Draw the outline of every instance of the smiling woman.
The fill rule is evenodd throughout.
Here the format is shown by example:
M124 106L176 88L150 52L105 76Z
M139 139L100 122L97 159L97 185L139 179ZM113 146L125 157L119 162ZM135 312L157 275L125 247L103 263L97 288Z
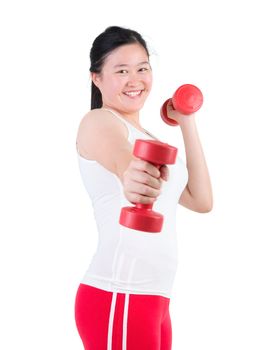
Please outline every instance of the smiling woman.
M124 116L128 117L128 116L138 124L138 118L139 112L151 90L152 80L152 72L148 58L148 54L145 48L139 43L124 44L118 48L113 50L113 52L107 55L100 72L92 72L92 81L96 88L98 88L102 96L102 106L106 108L112 108Z
M139 114L151 90L153 78L147 46L140 34L135 31L119 27L109 27L95 39L90 53L92 86L91 110L85 115L80 124L77 137L77 148L81 173L85 187L92 200L100 238L99 247L78 289L75 304L75 317L78 330L86 350L106 349L111 350L121 349L136 350L170 350L172 337L170 315L169 311L170 291L176 264L176 256L171 247L176 244L172 226L171 235L166 232L164 237L155 239L150 236L145 237L141 231L137 236L134 231L119 225L119 216L122 205L126 200L135 202L152 203L159 196L162 179L166 179L166 170L164 166L160 169L147 162L139 160L132 155L132 148L137 138L152 139L152 135L141 127L139 120ZM186 177L181 169L181 181L174 191L180 192L184 188ZM174 218L172 207L168 205L171 222ZM173 191L164 193L173 201ZM128 173L133 174L131 183L125 177Z
M92 94L91 109L102 107L104 95L102 93L95 79L98 75L101 79L104 74L111 74L110 79L116 74L125 77L125 82L129 73L133 72L133 68L141 74L151 71L149 60L149 54L145 40L142 37L139 33L133 30L113 26L108 28L95 39L90 53L91 65L90 70L92 77ZM136 57L131 55L136 52ZM138 51L137 54L135 48L137 47Z
M183 205L197 211L205 211L209 190L205 164L196 132L193 116L184 118L179 121L187 147L190 183L192 194L187 187L188 179L188 169L178 156L175 165L164 165L159 168L153 164L137 158L132 153L136 139L154 139L152 135L141 127L138 115L151 91L153 78L146 43L136 31L119 27L109 27L95 39L90 53L91 63L92 92L91 109L81 120L76 140L80 170L84 185L92 202L99 238L97 250L81 282L76 296L75 309L76 324L86 350L106 349L111 350L171 350L172 335L169 303L177 266L176 209L180 199ZM155 234L133 230L118 224L121 208L132 203L151 204L155 202L156 209L164 215L165 225L161 233Z

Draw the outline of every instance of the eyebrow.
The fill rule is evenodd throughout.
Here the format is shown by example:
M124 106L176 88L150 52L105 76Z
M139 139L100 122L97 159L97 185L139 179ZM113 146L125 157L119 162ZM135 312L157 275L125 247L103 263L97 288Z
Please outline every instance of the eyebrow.
M127 64L118 64L114 66L114 68L125 67L130 66ZM141 65L146 64L150 65L151 64L147 61L146 61L139 63L137 66Z

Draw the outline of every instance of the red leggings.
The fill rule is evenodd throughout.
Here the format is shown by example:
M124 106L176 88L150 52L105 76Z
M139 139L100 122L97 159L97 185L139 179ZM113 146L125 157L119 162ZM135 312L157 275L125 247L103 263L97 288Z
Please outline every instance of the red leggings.
M84 350L171 350L172 334L171 321L169 311L169 305L170 299L162 296L154 295L138 295L126 293L109 292L81 283L76 294L75 307L75 317L76 325L84 346Z

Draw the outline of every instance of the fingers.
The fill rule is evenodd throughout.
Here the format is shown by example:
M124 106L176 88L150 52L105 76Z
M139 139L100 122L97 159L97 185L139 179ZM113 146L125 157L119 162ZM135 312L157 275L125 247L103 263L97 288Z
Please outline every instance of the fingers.
M140 160L133 160L125 175L124 180L124 192L127 199L132 203L151 204L154 202L161 193L162 179L167 179L168 171L167 166L162 166L159 170L157 166L156 166L148 162L138 159Z
M129 192L130 193L140 194L140 195L148 197L155 198L159 196L161 192L160 186L158 186L157 190L156 188L146 185L142 183L131 180L125 184L125 191Z
M155 189L160 189L161 185L160 177L158 178L152 176L146 172L139 171L137 170L133 170L131 180L134 180L132 181L137 182L146 185Z
M125 196L131 203L152 204L157 198L161 193L162 182L163 180L167 181L169 172L167 165L162 165L160 168L146 161L137 158L132 160L129 165L128 169L124 172L123 179L123 187Z
M151 197L143 196L140 194L132 193L128 193L126 196L126 197L130 202L134 204L138 203L143 204L152 204L158 199L155 197Z
M168 180L169 174L169 168L165 164L160 166L160 168L159 168L152 164L148 162L142 160L138 160L138 163L135 163L136 167L136 169L145 171L153 177L158 179L161 178L166 181Z
M132 161L132 168L135 169L142 171L144 171L150 175L156 178L159 178L161 174L158 168L154 165L149 162L145 161L141 159L137 159Z
M155 178L144 172L136 171L138 170L133 170L131 176L131 177L125 179L124 184L124 190L127 195L129 200L136 202L143 203L150 203L154 200L160 195L161 191L161 184L160 180Z

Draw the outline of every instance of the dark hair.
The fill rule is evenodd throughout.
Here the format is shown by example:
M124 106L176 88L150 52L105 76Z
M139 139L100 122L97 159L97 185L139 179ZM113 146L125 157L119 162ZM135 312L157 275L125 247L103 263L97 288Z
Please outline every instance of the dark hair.
M92 47L90 51L90 60L91 64L90 68L90 72L100 73L105 60L109 53L115 49L123 45L137 43L141 44L144 48L149 57L149 52L145 41L139 33L133 30L121 27L115 26L110 26L95 39L93 43ZM100 108L102 107L102 96L100 91L92 81L91 90L91 109Z

